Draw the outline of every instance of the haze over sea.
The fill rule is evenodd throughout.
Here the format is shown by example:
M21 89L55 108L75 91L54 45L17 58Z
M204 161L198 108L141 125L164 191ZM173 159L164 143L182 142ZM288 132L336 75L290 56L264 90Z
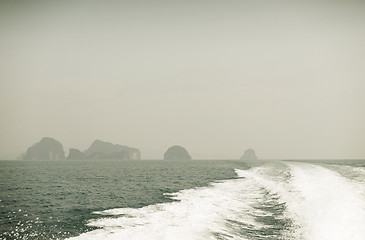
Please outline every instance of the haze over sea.
M195 239L257 239L350 240L365 239L365 160L299 161L266 161L248 162L228 160L185 161L70 161L0 161L1 239Z

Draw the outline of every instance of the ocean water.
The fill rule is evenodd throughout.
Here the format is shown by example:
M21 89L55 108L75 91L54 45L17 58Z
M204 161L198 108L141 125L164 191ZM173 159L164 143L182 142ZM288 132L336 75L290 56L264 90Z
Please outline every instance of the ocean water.
M217 180L231 179L236 177L234 168L245 168L245 164L232 161L190 161L186 162L158 161L0 161L0 239L65 239L97 228L88 224L89 222L103 217L94 212L117 208L139 208L158 203L175 201L165 194L177 192L181 190L205 186Z
M123 162L113 161L60 161L56 162L26 161L0 161L1 239L132 239L218 239L321 240L365 240L365 160L343 161L259 161L252 163L224 160L226 161L127 161Z

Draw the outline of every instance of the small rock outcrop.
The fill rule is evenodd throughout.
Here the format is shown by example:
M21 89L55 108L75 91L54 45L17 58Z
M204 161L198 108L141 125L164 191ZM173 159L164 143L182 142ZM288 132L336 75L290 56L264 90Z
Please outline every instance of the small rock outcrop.
M63 146L60 142L52 138L47 137L43 137L41 141L29 147L23 158L25 160L61 160L65 159L65 155L64 151Z
M74 160L81 160L86 158L86 155L79 150L78 149L70 148L69 152L69 156L68 154L67 159Z
M170 147L165 153L164 156L164 160L190 160L192 159L190 155L186 149L180 146L175 145L175 146Z
M240 160L249 161L254 161L258 159L256 155L254 150L252 149L248 149L244 151L244 155L242 156L241 156Z
M126 146L104 142L99 140L95 140L87 150L85 150L83 154L85 155L87 159L111 159L132 160L139 160L141 159L141 155L140 151L136 148L133 148Z

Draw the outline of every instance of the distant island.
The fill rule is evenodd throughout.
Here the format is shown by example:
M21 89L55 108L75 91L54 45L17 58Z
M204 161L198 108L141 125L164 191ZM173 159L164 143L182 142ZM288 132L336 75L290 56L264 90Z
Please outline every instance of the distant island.
M254 150L250 148L251 149L248 149L244 151L244 155L242 156L241 156L240 160L249 161L254 161L258 159Z
M52 138L46 137L45 137L41 139L41 140L30 147L28 149L23 157L23 160L61 160L65 159L65 155L64 151L63 146L60 142Z
M84 153L79 150L74 148L70 148L69 152L69 156L68 154L67 159L75 159L79 160L86 159L87 157Z
M186 149L180 146L175 145L175 146L170 147L165 153L164 156L164 160L190 160L192 159L190 155Z
M88 149L83 152L77 149L73 148L70 149L68 154L67 159L73 160L92 159L105 159L128 160L141 160L141 155L140 151L136 148L100 141L102 140L95 140ZM62 144L58 141L52 138L44 137L41 141L29 147L22 159L25 160L61 160L66 159Z
M127 146L115 144L109 142L105 142L100 140L95 140L88 149L83 152L76 149L70 149L70 152L67 158L70 159L109 159L132 160L141 160L141 155L140 151L136 148L132 148Z

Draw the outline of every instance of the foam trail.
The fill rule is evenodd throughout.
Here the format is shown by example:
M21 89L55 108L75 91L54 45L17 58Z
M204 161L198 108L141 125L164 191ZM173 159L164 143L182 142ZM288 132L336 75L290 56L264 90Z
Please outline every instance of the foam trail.
M364 199L361 194L361 190L357 184L350 180L343 177L339 174L326 168L320 166L308 164L289 164L292 176L291 181L292 189L297 197L293 197L292 201L287 201L288 209L295 214L295 219L301 224L303 238L310 240L365 240L365 208Z
M264 196L269 197L262 188L250 179L245 178L241 178L214 183L208 187L194 189L184 190L171 195L173 199L179 200L178 202L166 203L152 205L137 209L126 208L116 209L112 209L95 213L107 216L114 215L114 217L107 217L91 220L88 225L102 228L81 235L71 239L147 239L151 240L156 239L182 239L187 240L192 239L197 240L202 239L252 239L252 237L248 238L243 230L246 229L250 236L254 235L258 239L266 239L266 237L260 235L261 230L271 227L263 222L256 221L256 216L269 216L270 214L264 210L254 207ZM274 237L271 239L278 239Z
M352 178L345 177L336 171L331 170L321 166L304 163L285 163L290 168L286 171L282 171L279 164L269 164L251 171L239 171L239 175L251 179L269 191L277 194L282 202L285 202L286 211L285 216L293 221L292 226L288 231L292 231L293 239L308 240L365 240L365 214L364 181L363 168L345 167L341 167L342 171L346 168L346 175ZM331 166L331 168L340 168L337 166Z
M142 240L167 239L202 240L209 239L276 240L365 240L365 204L363 178L362 171L355 168L340 168L347 170L345 175L337 171L318 165L303 163L288 163L274 162L246 170L235 170L240 178L214 183L207 187L184 190L170 195L178 202L156 204L137 209L125 208L108 210L95 213L103 216L90 221L88 225L101 228L81 235L71 239L138 239ZM356 175L354 179L344 176L352 176L355 171Z

